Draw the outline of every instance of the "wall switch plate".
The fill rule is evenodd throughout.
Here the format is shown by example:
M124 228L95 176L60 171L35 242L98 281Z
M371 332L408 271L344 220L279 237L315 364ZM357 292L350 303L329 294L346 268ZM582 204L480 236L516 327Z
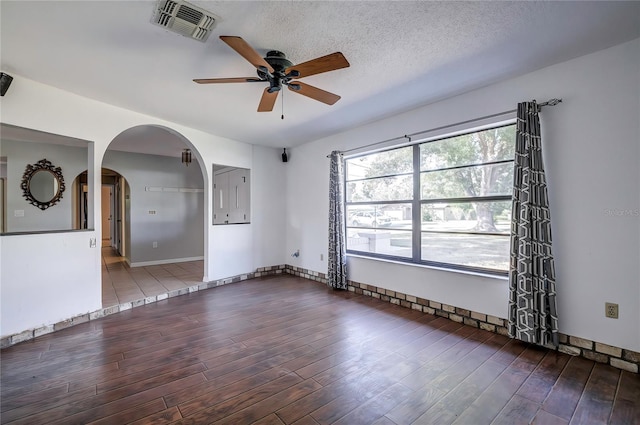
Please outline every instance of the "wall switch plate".
M157 248L158 246L158 242L156 241L155 240L152 244L152 248Z
M90 248L95 248L97 244L96 239L97 238L90 238L89 245Z
M320 261L323 261L324 259L324 255L322 254L320 254Z
M607 302L605 304L605 316L609 318L611 318L618 319L619 315L619 305L615 303L611 303Z

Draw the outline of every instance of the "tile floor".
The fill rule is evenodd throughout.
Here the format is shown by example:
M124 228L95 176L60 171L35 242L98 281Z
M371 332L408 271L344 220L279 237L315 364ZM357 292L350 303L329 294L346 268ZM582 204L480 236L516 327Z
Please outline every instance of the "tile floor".
M102 304L104 308L149 297L167 293L173 290L185 288L202 283L204 265L203 260L132 268L127 265L123 257L119 256L111 247L102 247Z

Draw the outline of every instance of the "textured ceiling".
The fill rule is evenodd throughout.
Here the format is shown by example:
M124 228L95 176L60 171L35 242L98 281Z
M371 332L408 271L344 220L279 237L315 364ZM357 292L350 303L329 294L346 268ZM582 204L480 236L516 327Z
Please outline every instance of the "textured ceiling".
M1 69L84 96L240 141L276 147L290 147L527 72L640 37L640 2L475 2L387 1L383 2L249 1L192 1L221 17L207 43L191 40L149 23L156 1L0 1ZM343 96L337 104L329 106L285 90L284 104L285 120L280 120L280 98L273 113L255 112L264 86L260 83L198 86L192 78L253 77L256 70L218 38L221 34L241 36L261 54L273 49L283 51L295 64L341 50L352 67L306 78L304 82Z

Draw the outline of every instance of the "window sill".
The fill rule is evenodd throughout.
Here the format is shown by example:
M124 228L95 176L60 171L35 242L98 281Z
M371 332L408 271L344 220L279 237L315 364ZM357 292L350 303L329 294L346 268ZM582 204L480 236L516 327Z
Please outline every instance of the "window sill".
M451 268L441 267L431 265L414 263L407 262L384 258L371 257L369 256L352 253L347 253L347 257L390 263L404 266L415 267L453 273L462 274L479 277L499 280L508 283L509 279L507 275L500 275L488 273L484 273L475 271L463 270Z

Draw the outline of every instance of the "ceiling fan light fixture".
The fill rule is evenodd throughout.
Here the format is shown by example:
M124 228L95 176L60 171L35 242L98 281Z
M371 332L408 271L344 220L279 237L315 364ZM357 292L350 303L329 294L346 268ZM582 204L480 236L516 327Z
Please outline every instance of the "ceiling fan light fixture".
M295 78L300 76L300 72L296 70L290 70L286 75L287 78Z
M261 112L271 112L283 85L287 86L292 91L312 99L332 106L339 100L340 96L305 83L292 80L349 67L349 63L341 52L337 52L294 65L282 51L272 50L263 57L243 39L237 36L220 36L220 39L256 68L258 79L246 77L199 79L192 80L200 84L233 83L246 82L264 82L270 85L264 89L257 111ZM280 118L284 119L284 112Z

